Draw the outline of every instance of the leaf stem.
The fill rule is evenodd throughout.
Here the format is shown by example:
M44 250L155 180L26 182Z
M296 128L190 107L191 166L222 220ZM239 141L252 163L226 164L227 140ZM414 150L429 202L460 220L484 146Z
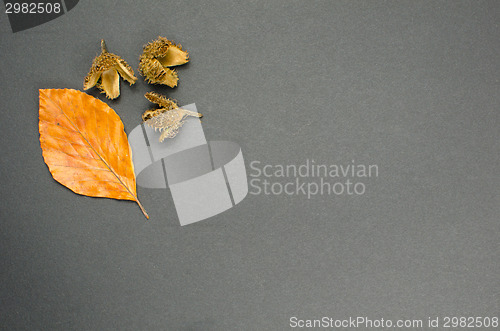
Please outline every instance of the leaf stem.
M134 200L136 201L144 215L148 220L149 218L149 216L142 205L138 199Z

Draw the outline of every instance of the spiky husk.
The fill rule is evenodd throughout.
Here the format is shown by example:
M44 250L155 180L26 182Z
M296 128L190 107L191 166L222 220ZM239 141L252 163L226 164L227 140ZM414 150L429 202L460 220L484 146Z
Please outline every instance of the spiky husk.
M173 88L177 86L178 76L176 71L163 66L161 64L157 59L153 58L141 58L139 65L139 71L141 75L145 76L148 83L153 84L161 84L166 85Z
M119 79L118 74L131 85L133 85L137 79L134 75L133 69L119 56L107 51L104 41L101 41L101 48L102 46L101 54L94 58L91 68L88 74L84 79L84 90L87 90L95 86L103 92L108 98L113 99L119 96L120 93L119 88Z
M143 122L145 122L154 117L168 110L164 108L160 108L158 109L151 109L147 110L143 113L142 118Z
M143 48L143 52L140 57L139 71L146 79L150 83L167 85L171 87L177 86L178 78L177 72L169 67L185 64L189 61L189 53L183 50L180 44L177 45L166 38L162 37L157 37L159 38L147 44Z
M155 92L148 92L144 95L149 101L169 110L172 109L178 108L178 106L176 100L171 99L164 96Z
M181 44L176 44L164 37L159 36L157 39L147 44L143 47L143 52L142 56L150 58L156 58L161 60L166 57L168 57L168 60L165 59L163 65L169 67L183 64L189 62L189 55L187 51L184 51Z
M190 111L180 108L169 110L163 108L155 110L155 113L151 112L151 116L144 122L156 130L163 132L159 139L161 143L165 138L171 138L175 137L178 132L179 128L184 124L185 120L188 116L198 117L202 117L202 114ZM144 114L143 117L144 120Z

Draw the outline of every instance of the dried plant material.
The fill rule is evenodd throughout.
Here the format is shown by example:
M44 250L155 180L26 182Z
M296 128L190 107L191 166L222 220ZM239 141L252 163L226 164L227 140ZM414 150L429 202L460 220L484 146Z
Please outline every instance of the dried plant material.
M142 118L144 122L145 122L151 118L160 114L166 111L178 108L176 101L154 92L148 92L144 95L149 101L156 104L162 108L148 110L143 113Z
M119 80L119 75L131 85L135 83L137 79L134 75L133 69L119 56L108 52L104 40L101 40L101 54L94 59L90 71L84 80L84 90L87 90L95 86L110 99L115 99L120 95Z
M188 116L201 117L203 116L199 113L189 111L181 108L177 108L169 111L163 112L149 119L145 123L150 126L156 130L159 129L162 133L159 138L159 141L162 142L167 138L174 138L177 134L180 128L185 122L185 120Z
M161 95L154 92L149 92L144 95L148 100L159 105L161 107L157 109L148 110L143 114L142 118L145 123L153 128L162 132L161 136L159 138L160 143L167 138L172 138L176 136L180 128L184 124L187 117L190 116L201 118L203 114L183 109L178 107L176 102Z
M180 44L176 44L163 37L158 37L158 39L149 43L143 47L143 52L140 57L139 70L141 75L145 76L148 82L154 84L161 84L173 87L177 86L178 78L177 72L169 67L181 65L187 63L189 60L188 52L184 51Z
M135 201L148 219L149 217L137 198L135 177L131 151L122 121L115 111L103 102L82 92L70 89L40 89L39 122L40 142L44 159L54 179L74 192L83 195L94 197L102 197Z

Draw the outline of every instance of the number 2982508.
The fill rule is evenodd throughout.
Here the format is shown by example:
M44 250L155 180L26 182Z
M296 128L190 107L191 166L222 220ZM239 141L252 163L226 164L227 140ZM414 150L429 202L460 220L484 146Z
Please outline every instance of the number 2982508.
M41 14L45 13L49 14L54 13L61 13L62 8L60 2L50 3L51 2L43 3L30 3L8 2L5 4L6 8L5 12L8 14Z

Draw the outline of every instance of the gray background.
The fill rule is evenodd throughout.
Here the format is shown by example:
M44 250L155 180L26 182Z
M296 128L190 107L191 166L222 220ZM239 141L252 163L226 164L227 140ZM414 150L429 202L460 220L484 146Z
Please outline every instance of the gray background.
M54 21L13 35L4 12L0 13L1 142L0 326L8 329L287 330L290 317L309 318L363 316L388 319L409 318L426 320L428 316L499 316L500 300L499 106L500 102L500 2L496 1L258 1L226 2L188 1L82 1L72 10ZM53 180L43 161L38 139L38 88L81 88L101 38L136 69L143 44L161 35L182 43L193 61L179 69L180 83L176 89L148 86L141 78L132 88L122 81L120 99L109 103L121 117L128 133L139 123L142 112L152 105L142 96L148 90L163 92L184 104L195 103L204 116L203 123L208 140L230 140L241 145L247 166L254 160L272 164L300 164L308 158L320 163L378 163L380 178L369 180L366 194L359 197L249 196L235 208L202 222L180 228L169 192L138 188L139 197L152 219L146 221L135 203L78 196ZM93 89L90 94L106 99Z

